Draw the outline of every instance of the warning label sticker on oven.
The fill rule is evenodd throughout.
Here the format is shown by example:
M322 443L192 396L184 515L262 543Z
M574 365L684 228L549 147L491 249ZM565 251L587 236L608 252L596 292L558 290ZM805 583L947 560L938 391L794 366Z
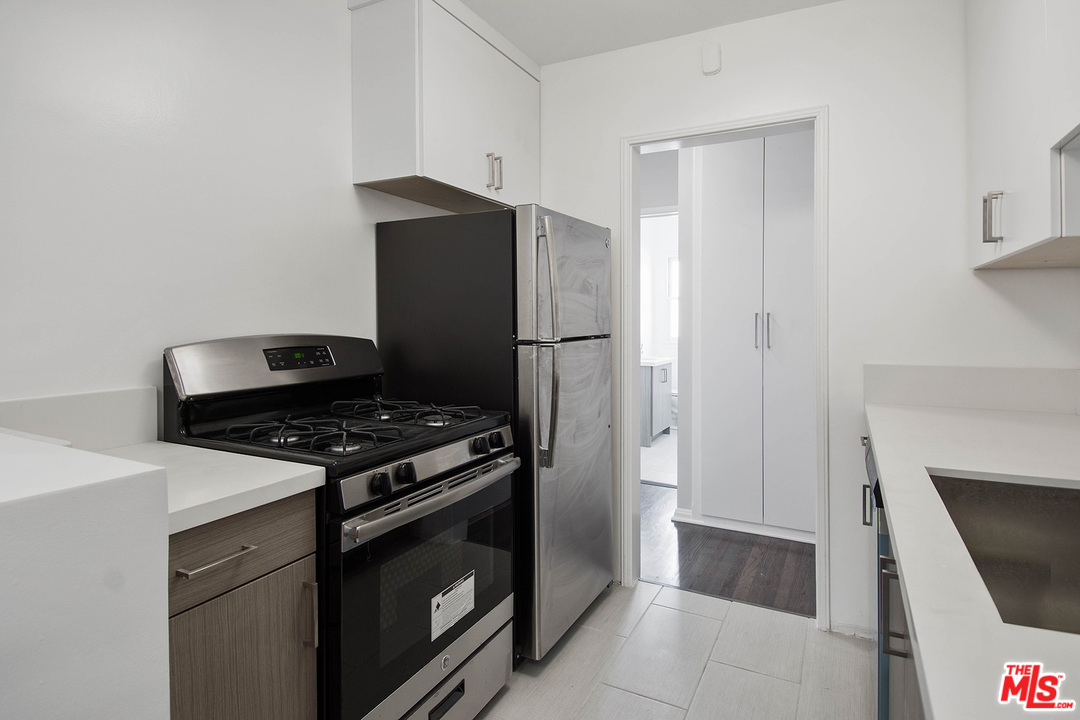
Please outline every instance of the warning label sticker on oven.
M475 598L474 581L475 571L471 571L431 600L432 615L431 624L431 641L435 640L455 624L469 612L474 609Z

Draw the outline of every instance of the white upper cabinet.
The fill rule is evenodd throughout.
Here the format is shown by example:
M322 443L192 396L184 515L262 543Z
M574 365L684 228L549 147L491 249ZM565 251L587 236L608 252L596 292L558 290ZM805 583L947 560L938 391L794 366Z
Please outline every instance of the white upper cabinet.
M969 159L968 208L973 247L972 264L976 266L1045 239L1051 235L1050 140L1048 124L1048 93L1046 32L1043 0L983 0L967 3ZM988 200L992 217L983 218L984 197L993 192L1002 196ZM987 237L1003 237L999 242L983 242L984 224Z
M1080 3L1075 0L1045 0L1050 110L1050 136L1056 142L1062 140L1080 124L1080 38Z
M352 20L353 110L353 182L449 210L462 212L539 202L539 68L456 0L383 0L354 8Z
M971 266L980 268L1080 267L1080 245L1073 238L1063 237L1061 185L1061 143L1080 123L1080 46L1074 40L1080 25L1080 4L1073 0L980 0L967 3L967 38L969 153L967 206L970 220Z

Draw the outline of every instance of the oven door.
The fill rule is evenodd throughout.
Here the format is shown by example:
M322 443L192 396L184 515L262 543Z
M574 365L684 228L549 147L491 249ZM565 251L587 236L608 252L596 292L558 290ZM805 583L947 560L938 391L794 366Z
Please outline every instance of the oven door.
M329 669L338 684L341 718L348 720L402 717L512 618L512 538L511 475L521 461L509 456L421 490L410 496L341 523L340 649L338 670Z

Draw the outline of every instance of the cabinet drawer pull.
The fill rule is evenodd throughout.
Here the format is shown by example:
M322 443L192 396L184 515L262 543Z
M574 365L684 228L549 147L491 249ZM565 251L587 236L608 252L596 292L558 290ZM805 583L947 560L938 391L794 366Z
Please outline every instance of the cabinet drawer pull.
M242 545L241 550L228 556L215 561L194 570L187 570L179 568L175 571L176 576L186 579L190 579L197 574L201 573L222 564L258 549L257 545Z

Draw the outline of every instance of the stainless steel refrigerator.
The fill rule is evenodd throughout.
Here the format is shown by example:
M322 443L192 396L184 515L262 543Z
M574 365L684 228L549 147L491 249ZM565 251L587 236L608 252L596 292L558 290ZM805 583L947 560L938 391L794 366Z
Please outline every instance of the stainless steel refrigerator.
M381 223L377 227L378 346L385 364L384 396L511 410L515 418L515 451L524 462L515 479L515 635L518 656L540 660L613 578L610 323L610 231L532 204L508 210Z

